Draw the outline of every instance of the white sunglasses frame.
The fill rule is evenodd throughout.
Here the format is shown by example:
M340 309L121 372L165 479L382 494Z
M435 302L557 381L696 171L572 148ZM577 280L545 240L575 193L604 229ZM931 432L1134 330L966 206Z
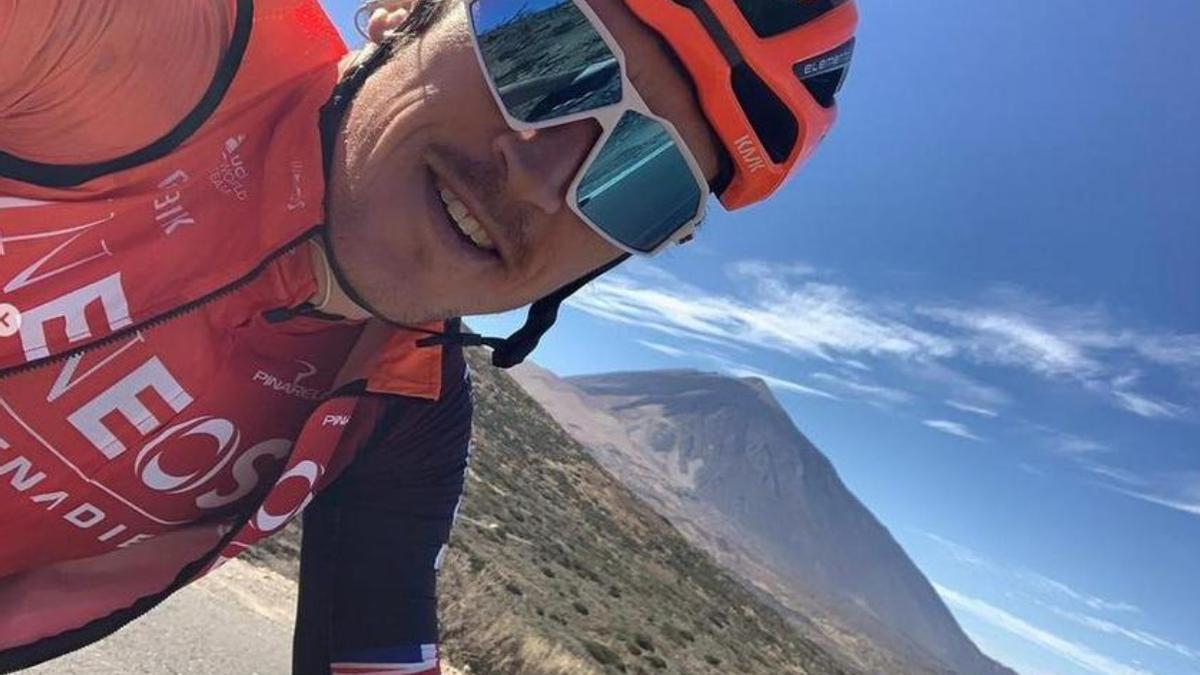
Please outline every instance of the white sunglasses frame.
M585 119L595 119L602 129L601 134L578 169L566 192L566 204L581 220L609 243L630 254L649 257L691 237L705 217L710 188L701 168L679 132L671 122L651 111L628 77L624 53L605 25L584 0L571 0L591 24L618 62L621 80L621 98L617 102L597 108L537 122L524 122L511 115L503 101L484 60L471 6L482 0L463 0L469 24L473 46L484 79L509 127L516 131L538 130L558 126ZM660 124L666 129L691 171L699 188L699 201L695 215L650 251L635 249L615 239L585 214L579 205L578 190L583 178L607 143L622 116L631 110Z

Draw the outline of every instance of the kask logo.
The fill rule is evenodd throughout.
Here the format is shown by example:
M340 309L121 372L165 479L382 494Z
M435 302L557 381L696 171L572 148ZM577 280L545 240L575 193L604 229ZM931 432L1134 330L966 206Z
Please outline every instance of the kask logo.
M766 164L756 143L748 136L748 135L744 135L734 141L735 146L739 155L749 171L752 173L763 168L765 168Z

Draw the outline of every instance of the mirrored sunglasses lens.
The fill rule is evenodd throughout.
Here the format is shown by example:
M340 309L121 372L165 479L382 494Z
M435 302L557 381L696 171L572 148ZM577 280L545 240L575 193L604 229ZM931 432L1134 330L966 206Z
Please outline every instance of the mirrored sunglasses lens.
M624 114L581 180L577 193L578 207L591 221L614 239L637 251L651 252L697 215L703 198L702 188L672 136L661 123L630 110Z
M512 117L527 123L549 120L617 103L621 98L621 81L619 64L610 49L588 19L571 0L475 0L471 3L472 21L485 68L506 109Z

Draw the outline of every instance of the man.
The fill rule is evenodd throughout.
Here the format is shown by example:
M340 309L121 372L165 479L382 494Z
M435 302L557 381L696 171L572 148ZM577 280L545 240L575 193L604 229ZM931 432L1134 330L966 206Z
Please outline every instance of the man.
M177 589L279 529L306 506L294 668L298 672L438 673L435 576L462 488L470 429L470 392L459 344L484 342L499 366L521 361L553 321L559 301L630 253L653 253L692 237L710 187L730 209L765 198L809 155L833 120L833 97L849 64L856 13L851 0L668 2L664 0L430 0L374 2L367 9L368 48L349 55L315 0L246 0L167 2L0 0L0 514L0 669L23 668L99 639L145 612ZM452 317L511 309L534 301L527 326L506 341L463 334Z

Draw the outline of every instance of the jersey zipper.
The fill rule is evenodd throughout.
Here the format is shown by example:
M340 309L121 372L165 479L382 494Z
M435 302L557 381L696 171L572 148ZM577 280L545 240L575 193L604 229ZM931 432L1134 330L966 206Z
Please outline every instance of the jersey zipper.
M152 329L196 310L207 304L224 297L242 288L254 280L268 268L271 263L295 250L306 241L316 235L322 226L318 224L269 255L246 274L218 289L164 313L135 325L123 328L84 346L23 364L0 370L0 380L57 363L72 357L78 356L123 340L142 331Z
M272 262L295 250L320 230L319 225L312 228L269 255L246 274L214 291L139 324L122 329L82 347L0 371L0 380L36 369L49 366L57 362L115 343L139 332L160 326L234 292L248 284L265 271ZM150 611L177 590L190 583L191 577L212 562L245 524L258 505L254 506L226 536L222 538L218 545L199 560L188 564L167 587L158 593L138 599L133 606L118 610L109 616L124 612L129 612L120 623L110 631L104 631L102 635L67 649L20 660L13 666L13 652L23 651L46 640L54 641L58 636L49 636L27 645L0 651L0 674L13 673L41 662L74 652L107 636ZM86 630L87 624L74 630Z
M196 580L196 575L210 566L249 521L269 494L269 489L262 499L246 511L216 545L199 558L185 565L164 589L138 599L131 606L116 610L108 615L94 619L88 623L52 636L41 638L32 643L0 651L0 675L14 673L78 651L112 635L125 626L147 614L176 592ZM350 381L328 394L321 400L328 400L342 396L362 396L364 380ZM82 638L76 645L60 650L47 646L69 634L81 631L93 633ZM115 625L92 628L98 622L114 622Z
M104 617L100 617L82 626L20 646L0 651L0 675L16 672L77 651L107 637L148 613L176 592L194 581L196 574L205 569L220 555L261 506L261 501L244 513L214 547L198 559L186 564L167 587L155 593L139 598L131 606L117 610ZM294 250L319 231L320 226L316 226L270 255L246 275L209 294L145 322L135 327L127 328L79 349L0 372L0 378L49 365L55 361L98 348L141 330L161 325L226 295L247 284L264 271L271 262ZM66 633L86 631L97 621L109 621L118 616L116 626L100 629L95 637L90 636L79 644L62 650L49 649L20 660L13 659L14 652L28 654L36 646L59 639ZM361 395L364 383L361 379L346 383L322 397L323 401L347 395Z

